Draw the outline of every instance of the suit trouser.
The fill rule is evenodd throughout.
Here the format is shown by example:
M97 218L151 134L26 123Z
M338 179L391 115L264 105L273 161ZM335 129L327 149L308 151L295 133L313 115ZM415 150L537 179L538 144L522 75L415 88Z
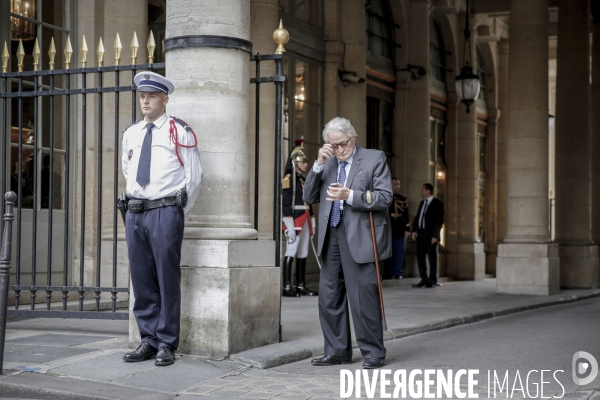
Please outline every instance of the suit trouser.
M357 344L364 358L385 358L386 352L383 342L383 333L377 282L377 276L374 263L359 264L355 262L350 253L343 217L336 228L328 226L327 238L323 250L323 263L320 275L319 292L319 316L324 338L324 354L346 357L352 355L351 330L349 320L348 300L351 306Z
M141 336L142 342L146 342L156 348L167 346L174 350L178 347L180 327L180 319L181 291L180 287L181 275L180 262L184 223L183 211L174 206L170 206L137 213L126 212L126 239L128 247L132 284L135 298L133 310Z
M420 230L419 229L417 237L417 258L420 277L422 281L436 283L437 281L437 246L438 242L431 244L432 238L425 235L424 231ZM426 258L428 258L430 267L429 278L427 275L427 269Z

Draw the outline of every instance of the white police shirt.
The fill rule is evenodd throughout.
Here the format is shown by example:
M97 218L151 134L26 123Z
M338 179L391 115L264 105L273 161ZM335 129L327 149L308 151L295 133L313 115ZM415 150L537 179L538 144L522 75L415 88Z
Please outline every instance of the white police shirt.
M200 190L203 174L197 147L187 148L179 146L178 150L183 164L181 165L176 155L175 144L171 141L169 117L165 114L153 122L155 126L152 130L152 141L150 175L150 182L142 188L136 180L139 160L143 141L147 131L146 127L148 123L144 120L134 124L124 131L122 146L122 171L126 181L126 193L132 197L151 200L174 196L179 189L186 188L188 199L184 212L186 213L192 208ZM179 144L190 145L194 144L194 138L192 134L187 132L182 125L176 123Z

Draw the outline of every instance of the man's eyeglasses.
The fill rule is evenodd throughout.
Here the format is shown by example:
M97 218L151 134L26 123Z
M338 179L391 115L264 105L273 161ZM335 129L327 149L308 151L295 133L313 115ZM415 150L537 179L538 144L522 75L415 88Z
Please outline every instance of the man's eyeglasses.
M347 147L349 143L353 138L349 138L349 139L343 142L339 143L329 143L333 149L333 150L337 150L340 146L343 149Z

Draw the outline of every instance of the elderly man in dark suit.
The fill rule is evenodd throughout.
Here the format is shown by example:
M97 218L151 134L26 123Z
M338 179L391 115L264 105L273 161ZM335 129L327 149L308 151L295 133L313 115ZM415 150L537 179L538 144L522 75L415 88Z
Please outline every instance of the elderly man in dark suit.
M437 282L437 246L440 240L440 233L444 220L444 210L442 201L434 197L432 184L426 182L421 189L421 196L423 200L420 202L418 210L413 222L412 229L412 239L417 241L417 258L420 277L421 279L419 283L412 285L413 287L422 288L422 287L429 288L435 287ZM430 266L429 277L427 276L426 259L428 257Z
M352 358L352 346L348 307L348 300L352 309L356 340L364 359L363 368L377 368L382 367L386 352L383 342L383 333L370 224L369 211L373 213L379 260L391 257L391 227L388 210L393 198L390 172L386 163L386 157L382 151L361 148L355 145L356 132L348 120L338 117L330 121L323 130L324 145L319 151L317 160L306 178L304 189L304 201L309 204L320 203L318 238L318 252L323 258L319 289L319 315L325 343L323 357L312 360L312 365L321 366L350 363Z

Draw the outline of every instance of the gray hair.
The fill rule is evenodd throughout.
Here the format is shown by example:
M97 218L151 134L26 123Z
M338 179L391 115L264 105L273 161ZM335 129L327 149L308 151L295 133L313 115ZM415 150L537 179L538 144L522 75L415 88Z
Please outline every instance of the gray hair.
M334 131L340 131L348 134L351 139L357 137L357 133L352 125L349 120L342 117L335 117L325 125L322 134L323 139L327 144L328 140L328 136L329 132Z

